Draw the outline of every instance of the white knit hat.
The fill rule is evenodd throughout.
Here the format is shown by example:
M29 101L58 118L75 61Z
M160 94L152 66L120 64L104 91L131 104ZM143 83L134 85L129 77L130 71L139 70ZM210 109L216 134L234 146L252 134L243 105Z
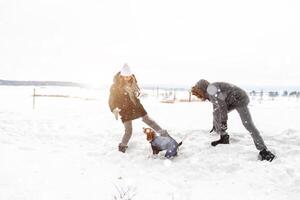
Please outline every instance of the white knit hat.
M131 76L132 74L132 73L130 69L130 68L127 63L125 63L122 68L121 70L121 74L119 75L124 76Z

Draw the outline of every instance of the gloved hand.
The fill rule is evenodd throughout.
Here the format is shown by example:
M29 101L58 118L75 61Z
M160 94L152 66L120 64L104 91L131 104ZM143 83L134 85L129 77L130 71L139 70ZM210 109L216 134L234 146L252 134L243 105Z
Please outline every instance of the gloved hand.
M115 119L118 120L119 112L122 111L118 108L115 108L113 111L114 116L115 114Z
M227 122L225 121L226 122L221 122L221 127L220 125L221 131L225 132L227 129Z

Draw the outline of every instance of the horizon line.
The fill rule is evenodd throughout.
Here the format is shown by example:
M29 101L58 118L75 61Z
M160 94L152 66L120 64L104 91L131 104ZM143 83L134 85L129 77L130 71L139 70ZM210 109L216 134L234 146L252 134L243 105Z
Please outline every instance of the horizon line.
M82 82L70 81L38 80L16 80L0 79L0 85L15 86L69 86L73 87L92 88L105 88L110 86L112 84L105 83L101 85L97 86ZM269 89L278 90L294 89L300 90L300 84L298 85L290 84L292 85L280 85L276 84L270 85L271 84L259 85L241 84L236 86L250 90L258 89L266 89L271 90ZM193 85L181 84L160 83L152 84L147 83L145 84L140 84L140 87L146 89L156 89L154 88L166 89L189 90L192 86Z

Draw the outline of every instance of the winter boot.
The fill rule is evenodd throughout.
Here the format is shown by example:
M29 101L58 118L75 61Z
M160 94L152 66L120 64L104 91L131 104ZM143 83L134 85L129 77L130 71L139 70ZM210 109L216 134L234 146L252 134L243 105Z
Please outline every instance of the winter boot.
M265 149L263 149L263 150L259 152L260 158L261 156L261 161L266 160L271 162L275 157L275 155L269 151Z
M229 144L229 135L227 134L225 135L221 135L219 140L211 142L212 147L213 146L217 146L219 144Z
M129 147L125 145L124 146L121 142L118 147L119 151L123 153L125 153L127 148Z

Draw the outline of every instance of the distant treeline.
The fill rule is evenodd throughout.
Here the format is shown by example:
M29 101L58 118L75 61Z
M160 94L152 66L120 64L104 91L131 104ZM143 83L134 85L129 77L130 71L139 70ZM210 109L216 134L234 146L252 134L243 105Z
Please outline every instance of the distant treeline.
M87 87L86 85L79 83L73 82L55 81L25 81L7 80L0 80L0 85L11 86L59 86L76 87Z

